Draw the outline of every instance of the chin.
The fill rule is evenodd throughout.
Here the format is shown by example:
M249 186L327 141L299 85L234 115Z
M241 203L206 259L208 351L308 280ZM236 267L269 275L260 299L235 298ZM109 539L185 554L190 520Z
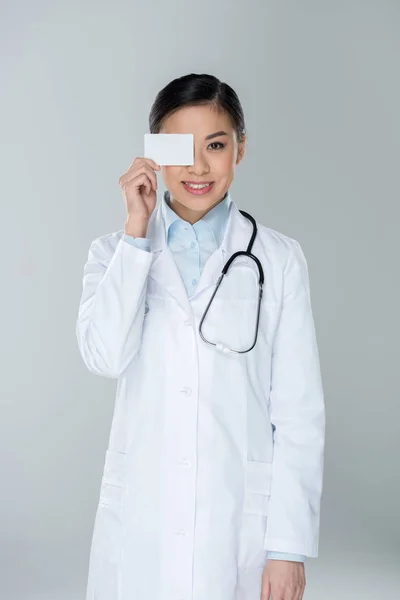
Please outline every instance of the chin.
M209 193L201 194L192 194L184 189L178 187L176 191L174 190L170 195L180 204L191 210L197 211L195 210L203 211L217 204L226 194L227 190L217 191L219 190L211 189Z
M201 198L194 198L193 200L189 199L183 199L175 198L179 203L192 211L196 211L203 212L207 210L215 205L219 202L219 197L212 198L214 199L208 198L209 199Z

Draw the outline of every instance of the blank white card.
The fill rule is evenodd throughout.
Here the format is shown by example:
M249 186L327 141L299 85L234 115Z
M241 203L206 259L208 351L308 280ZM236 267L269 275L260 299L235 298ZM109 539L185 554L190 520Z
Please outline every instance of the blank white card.
M194 138L193 134L144 134L144 157L151 159L160 165L175 166L184 166L193 165L194 161Z

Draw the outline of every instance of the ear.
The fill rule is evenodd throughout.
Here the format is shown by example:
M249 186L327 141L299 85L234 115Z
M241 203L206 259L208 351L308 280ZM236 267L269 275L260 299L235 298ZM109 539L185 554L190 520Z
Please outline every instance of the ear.
M241 142L238 143L238 150L237 154L236 165L238 165L240 163L244 156L246 148L246 136L244 135Z

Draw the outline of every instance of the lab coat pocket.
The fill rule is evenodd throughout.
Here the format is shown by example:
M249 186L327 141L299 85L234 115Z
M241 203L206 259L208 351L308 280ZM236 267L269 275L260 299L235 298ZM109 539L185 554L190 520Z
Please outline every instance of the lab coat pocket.
M100 495L95 521L90 556L90 566L87 591L87 598L96 598L96 600L107 600L117 597L120 558L123 535L123 520L122 513L125 488L126 454L111 450L107 450L103 476L101 484Z
M115 450L107 450L103 476L101 486L99 504L109 506L117 506L121 504L122 499L126 483L126 454Z
M262 569L266 563L267 552L264 547L264 543L267 521L268 508L271 486L271 470L272 464L264 462L248 460L246 468L246 478L242 519L239 542L238 559L238 569L243 570Z
M248 460L247 463L244 508L244 512L252 514L267 515L271 488L272 474L272 463L252 460Z

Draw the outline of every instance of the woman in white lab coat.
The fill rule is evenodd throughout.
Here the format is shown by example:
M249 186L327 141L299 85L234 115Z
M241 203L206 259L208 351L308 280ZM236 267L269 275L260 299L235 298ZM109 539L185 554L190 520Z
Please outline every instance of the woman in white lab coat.
M191 74L172 81L157 95L150 114L150 133L194 133L194 165L160 167L150 159L136 158L119 181L128 214L122 230L94 239L85 266L77 326L78 345L85 364L92 373L119 380L91 547L87 600L267 600L302 600L305 585L304 558L317 557L323 473L325 414L317 345L312 313L307 263L298 241L259 223L252 253L259 259L265 275L257 342L249 352L227 352L220 349L249 350L254 339L259 291L259 272L255 261L244 255L233 262L208 311L200 336L199 325L228 257L247 248L253 225L239 210L229 191L236 169L244 155L246 139L242 107L234 89L212 76ZM157 204L157 172L161 173L167 191ZM245 200L254 195L262 197L262 190L253 191L249 183Z

